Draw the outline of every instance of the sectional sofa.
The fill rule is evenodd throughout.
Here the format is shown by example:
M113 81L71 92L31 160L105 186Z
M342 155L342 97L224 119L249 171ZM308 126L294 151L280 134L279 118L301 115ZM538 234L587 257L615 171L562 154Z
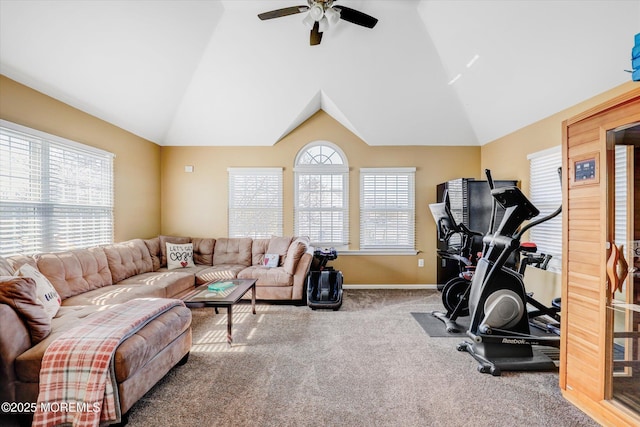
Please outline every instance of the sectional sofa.
M57 253L44 253L31 256L19 255L0 260L0 375L3 380L0 384L0 402L37 402L40 366L45 350L57 336L84 322L94 313L136 298L165 298L178 299L196 286L210 281L237 278L256 278L256 298L264 300L303 302L305 282L313 257L308 238L274 237L267 239L235 238L199 238L168 236L159 236L151 239L137 239L105 246ZM120 410L123 415L178 362L186 362L191 345L191 313L185 306L176 306L158 316L120 344L115 353L115 371L120 401ZM35 281L20 275L24 265L32 267L52 284L61 300L54 317L48 321L42 313L42 300L35 298ZM178 259L178 266L173 259L175 246L192 248L191 259ZM277 260L272 266L264 266L265 254Z

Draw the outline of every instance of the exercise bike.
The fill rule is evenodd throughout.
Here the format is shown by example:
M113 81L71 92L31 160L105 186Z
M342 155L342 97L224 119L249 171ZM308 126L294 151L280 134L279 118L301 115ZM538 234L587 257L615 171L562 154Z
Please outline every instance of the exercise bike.
M466 351L479 362L478 371L496 376L500 375L502 370L514 371L529 370L553 370L557 367L552 359L535 346L560 348L560 336L555 334L532 335L527 310L528 296L524 286L522 274L504 265L519 247L522 234L531 228L557 216L562 210L561 206L552 213L529 223L521 228L523 223L539 215L539 211L517 187L502 187L491 190L492 197L506 210L502 220L495 233L489 233L483 238L484 250L477 264L469 292L469 309L471 313L471 322L467 334L472 341L464 341L457 346L458 351Z
M447 332L452 333L460 332L461 328L455 321L460 317L465 317L469 315L468 304L468 298L469 288L475 269L477 258L473 253L476 240L482 237L482 233L471 230L462 223L457 223L451 212L446 192L442 202L430 204L429 206L437 226L437 233L439 241L448 242L455 234L460 237L460 245L452 251L438 250L439 256L443 259L450 259L456 261L459 267L459 274L445 283L442 288L442 301L447 312L431 311L432 315L442 321L445 325Z

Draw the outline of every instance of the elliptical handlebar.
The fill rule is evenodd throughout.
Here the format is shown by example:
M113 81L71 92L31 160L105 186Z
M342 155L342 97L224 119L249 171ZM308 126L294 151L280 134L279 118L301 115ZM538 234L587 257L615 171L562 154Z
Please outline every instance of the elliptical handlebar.
M492 210L490 218L489 228L487 232L489 234L493 233L494 228L495 224L495 219L497 211L497 207L496 200L492 198ZM491 192L495 188L490 169L485 169L485 173L490 190Z
M491 190L492 190L495 188L490 169L485 169L485 174L487 178L488 184Z
M471 230L465 225L463 223L459 223L458 226L462 231L465 234L469 236L483 236L483 233Z

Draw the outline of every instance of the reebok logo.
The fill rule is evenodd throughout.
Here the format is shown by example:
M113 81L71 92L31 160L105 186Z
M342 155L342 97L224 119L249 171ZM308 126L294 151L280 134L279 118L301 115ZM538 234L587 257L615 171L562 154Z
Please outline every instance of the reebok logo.
M522 339L513 339L503 338L502 343L505 344L527 344L526 340Z

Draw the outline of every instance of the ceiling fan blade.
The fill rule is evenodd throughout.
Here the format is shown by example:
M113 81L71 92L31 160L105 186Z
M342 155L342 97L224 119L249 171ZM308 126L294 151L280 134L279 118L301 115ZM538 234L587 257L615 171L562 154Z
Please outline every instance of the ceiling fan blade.
M262 20L266 20L286 16L300 13L305 12L309 10L309 6L295 6L269 11L257 15Z
M315 45L319 45L321 42L323 32L319 32L319 22L316 21L311 31L310 36L310 45L314 46Z
M351 23L369 28L373 28L377 23L378 19L357 10L353 9L341 5L339 6L334 6L334 8L340 11L340 18L346 21Z

